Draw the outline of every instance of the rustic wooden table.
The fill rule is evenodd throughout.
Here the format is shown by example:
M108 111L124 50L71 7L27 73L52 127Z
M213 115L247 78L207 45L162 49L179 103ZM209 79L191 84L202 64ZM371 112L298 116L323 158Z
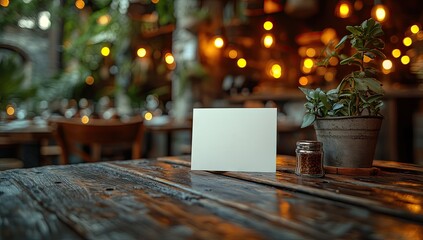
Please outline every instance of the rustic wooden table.
M298 177L293 173L294 161L293 157L281 156L278 160L278 173L254 173L190 171L188 157L169 157L156 160L136 160L21 169L0 172L0 239L423 239L423 170L422 166L376 161L374 165L380 169L376 176L345 176L328 174L323 178L312 178Z

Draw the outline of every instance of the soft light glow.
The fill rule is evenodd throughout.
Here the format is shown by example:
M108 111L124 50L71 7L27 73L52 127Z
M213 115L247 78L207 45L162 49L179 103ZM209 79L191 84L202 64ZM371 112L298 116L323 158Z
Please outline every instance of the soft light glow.
M97 23L100 25L107 25L111 20L111 19L110 15L106 14L101 16L97 19Z
M332 28L328 28L324 29L321 36L321 40L325 45L329 44L329 42L335 39L336 39L337 35L336 30Z
M15 110L13 106L9 105L8 105L6 109L6 111L7 115L12 116L15 112Z
M232 49L228 52L228 56L232 59L234 59L238 56L238 52L236 50Z
M277 79L281 77L282 75L282 67L278 64L273 64L270 71L271 76L272 76Z
M298 53L301 57L305 57L306 56L306 52L307 48L305 47L301 47L298 49Z
M303 66L301 70L302 70L302 72L306 74L310 73L312 69L310 68L306 68L308 67Z
M380 4L376 4L372 9L371 13L372 17L376 19L377 21L382 22L386 21L387 19L388 14L388 10L385 5Z
M174 62L174 58L172 54L170 53L166 53L165 56L165 62L170 65L171 64L175 63Z
M110 53L110 48L108 47L103 47L101 50L101 54L104 56L108 56Z
M341 18L346 18L350 16L351 14L351 12L349 4L345 3L341 3L339 7L339 8L338 12L339 10L338 16Z
M220 37L216 37L214 41L214 44L216 48L222 48L224 45L224 40Z
M82 0L79 0L75 1L75 7L81 10L82 9L85 7L85 2Z
M413 34L417 34L420 30L420 29L418 25L414 25L410 27L410 29Z
M365 63L369 63L372 59L369 57L365 55L364 54L363 61Z
M410 62L410 57L406 55L405 55L401 57L401 63L405 65L409 64Z
M303 76L299 78L299 81L298 81L301 86L306 86L308 83L309 82L307 77Z
M38 18L38 25L41 30L46 30L50 28L51 24L50 17L50 13L47 11L43 11L39 13Z
M308 48L306 51L307 58L308 57L314 57L316 54L316 50L313 48Z
M9 0L0 0L0 5L3 7L8 7L9 5Z
M247 66L247 62L244 58L240 58L239 60L238 58L237 64L239 68L245 68Z
M85 115L81 117L81 122L84 124L88 124L88 123L90 120L88 116L86 115Z
M363 7L363 2L360 0L356 0L354 3L354 9L358 11L362 9Z
M154 115L150 112L146 112L144 115L144 119L148 121L152 120L153 116Z
M85 80L85 83L88 85L93 85L94 83L94 77L92 76L87 76Z
M35 24L34 20L33 20L29 18L24 17L22 18L18 21L18 26L22 28L33 29L35 25Z
M270 21L266 21L265 23L264 21L263 28L268 31L272 29L273 27L273 23Z
M339 61L337 57L331 57L329 60L329 64L332 66L334 66L338 65Z
M392 61L387 59L383 61L382 64L383 69L388 70L392 69L393 65Z
M410 46L412 43L412 39L409 37L405 37L403 40L403 44L406 46Z
M151 0L152 3L155 4L159 3L159 0Z
M392 50L392 56L395 58L397 58L401 56L401 51L399 49L396 49Z
M329 71L324 74L324 79L328 82L332 82L334 80L335 76L336 75L332 72Z
M146 56L147 52L145 48L139 48L137 51L137 53L138 57L142 58Z
M307 68L311 69L313 67L314 63L312 59L308 58L307 57L304 61L304 63L303 63L305 68Z
M266 48L270 48L273 44L274 43L274 39L272 35L270 34L266 34L265 36L264 34L263 40L263 44Z

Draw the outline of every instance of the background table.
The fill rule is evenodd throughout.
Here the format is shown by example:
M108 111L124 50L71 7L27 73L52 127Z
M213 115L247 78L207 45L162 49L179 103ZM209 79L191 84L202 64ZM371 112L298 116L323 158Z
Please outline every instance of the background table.
M274 173L255 173L190 171L189 157L168 157L155 160L135 160L22 169L0 172L0 239L148 239L352 239L423 239L423 171L422 166L376 161L374 165L381 169L376 176L345 176L328 174L323 178L311 178L299 177L293 174L294 161L292 157L280 156L278 160L278 171Z

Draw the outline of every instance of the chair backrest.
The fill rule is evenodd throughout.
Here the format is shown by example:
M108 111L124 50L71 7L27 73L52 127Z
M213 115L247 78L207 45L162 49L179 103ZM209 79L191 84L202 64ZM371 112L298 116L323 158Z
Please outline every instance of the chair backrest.
M109 148L116 148L117 146L126 147L132 150L132 159L137 159L141 157L142 141L144 133L144 127L142 118L133 118L127 121L117 120L107 120L91 119L88 123L83 124L80 119L63 119L50 121L56 141L61 148L61 164L69 164L69 155L74 154L86 162L95 162L101 160L102 149Z

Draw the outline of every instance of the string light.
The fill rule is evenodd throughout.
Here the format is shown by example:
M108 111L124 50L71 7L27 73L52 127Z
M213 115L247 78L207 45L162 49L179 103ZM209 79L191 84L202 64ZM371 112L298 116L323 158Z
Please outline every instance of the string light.
M87 76L85 80L85 83L88 85L93 85L94 83L94 77L92 76Z
M240 58L239 60L238 58L237 64L239 68L245 68L247 66L247 62L244 58Z
M306 51L307 58L308 57L314 57L316 54L316 50L313 48L308 48Z
M413 34L417 34L420 30L420 29L418 25L414 25L410 27L410 29Z
M228 54L229 58L234 59L238 56L238 52L236 50L232 49L228 52Z
M82 9L85 7L85 2L82 0L78 0L76 1L75 2L75 6L76 8L81 10Z
M171 64L175 63L174 62L174 58L172 54L170 53L166 53L165 56L165 62L170 65Z
M410 62L410 57L406 55L405 55L401 57L401 63L405 65L409 64Z
M275 78L277 79L281 77L282 75L282 67L278 64L273 64L271 67L270 71L270 75Z
M399 49L396 49L392 50L392 56L395 58L397 58L401 56L401 51Z
M273 23L270 21L266 21L265 23L264 21L263 27L265 30L270 31L273 27Z
M306 86L307 85L309 81L307 77L303 76L299 78L299 81L298 81L301 86Z
M408 47L409 46L412 44L412 39L409 37L405 37L403 40L403 44Z
M144 119L148 121L152 120L153 116L154 115L150 112L146 112L144 115Z
M106 14L101 16L97 19L97 23L100 25L107 25L111 20L111 19L110 15Z
M348 1L339 1L339 3L337 5L335 13L336 15L337 16L341 18L347 18L351 16L352 10L351 12L352 7L351 3Z
M214 44L216 48L222 48L224 45L224 41L222 37L216 37L214 41Z
M391 71L393 67L393 64L391 60L386 59L386 61L385 59L382 63L382 72L385 74L389 74Z
M265 34L263 37L263 41L262 39L263 45L267 48L271 48L269 47L273 46L274 42L274 37L270 34Z
M0 4L1 6L6 8L7 7L9 6L9 0L0 0Z
M147 53L146 49L144 48L139 48L137 51L137 56L141 58L145 57Z
M90 120L90 119L87 115L83 115L85 116L82 116L81 121L83 124L88 124Z
M108 47L103 47L101 50L101 54L104 56L108 56L110 53L110 48Z
M7 115L12 116L15 112L15 110L13 106L12 105L8 105L6 109L6 111Z
M303 64L305 68L311 69L313 67L314 63L312 59L308 58L305 59Z
M388 14L388 10L386 6L382 4L376 4L372 9L371 14L373 18L380 22L383 22L387 20Z

